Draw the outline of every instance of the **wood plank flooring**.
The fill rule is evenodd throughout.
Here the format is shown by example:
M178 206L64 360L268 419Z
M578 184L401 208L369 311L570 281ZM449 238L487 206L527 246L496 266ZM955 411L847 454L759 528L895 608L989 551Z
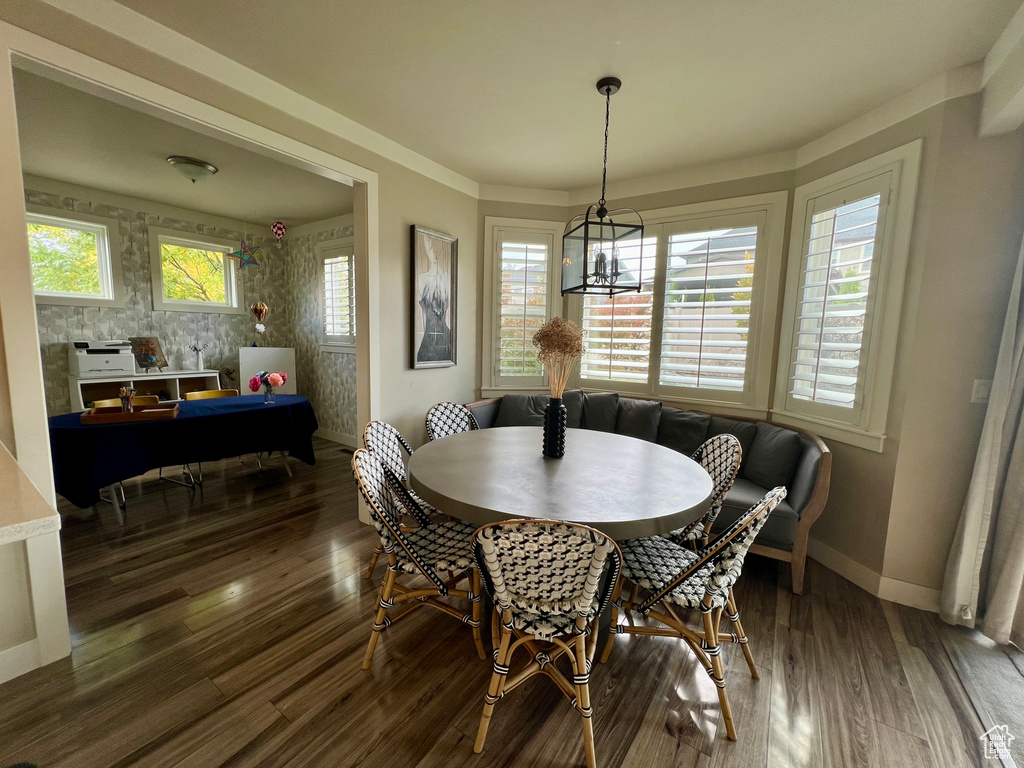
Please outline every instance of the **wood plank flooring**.
M360 669L382 567L369 582L364 571L375 542L372 528L359 524L348 452L319 440L315 468L293 462L293 480L277 462L258 474L232 460L205 466L206 486L196 494L149 476L128 484L128 519L123 529L102 505L90 519L67 519L62 533L73 655L0 687L0 767L26 760L42 766L198 766L381 766L390 768L456 766L574 766L584 764L578 717L543 677L518 689L498 703L484 754L473 755L472 747L490 668L476 657L468 629L434 611L419 611L386 631L370 671ZM714 685L684 645L665 638L620 636L608 664L596 666L591 685L600 766L772 767L987 766L978 736L991 725L1006 723L1024 746L1024 658L920 611L881 602L812 561L805 595L791 595L786 568L752 555L736 592L761 678L753 681L737 648L726 646L727 679L739 733L737 743L725 739Z

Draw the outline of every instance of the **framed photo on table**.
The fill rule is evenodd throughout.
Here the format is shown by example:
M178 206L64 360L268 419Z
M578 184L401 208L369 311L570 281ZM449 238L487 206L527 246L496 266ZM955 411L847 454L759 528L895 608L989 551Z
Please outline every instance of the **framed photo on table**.
M456 366L457 326L457 290L458 238L416 225L411 225L412 287L412 365L413 369Z

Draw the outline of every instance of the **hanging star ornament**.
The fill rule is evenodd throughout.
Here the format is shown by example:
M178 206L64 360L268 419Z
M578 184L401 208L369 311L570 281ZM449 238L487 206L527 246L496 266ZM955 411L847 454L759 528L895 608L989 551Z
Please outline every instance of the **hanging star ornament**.
M228 254L232 258L236 259L239 263L239 269L243 269L247 266L259 266L259 262L255 258L255 254L259 251L259 247L254 249L250 249L246 242L242 239L239 250Z

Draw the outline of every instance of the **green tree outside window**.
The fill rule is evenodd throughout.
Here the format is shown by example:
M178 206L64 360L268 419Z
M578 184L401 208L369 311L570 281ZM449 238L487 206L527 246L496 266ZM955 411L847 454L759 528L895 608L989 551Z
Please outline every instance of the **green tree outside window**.
M163 281L163 293L165 299L226 304L224 272L225 258L224 253L169 244L161 244L161 258Z
M96 233L81 230L35 223L29 223L28 234L34 287L37 292L54 293L82 294L101 296L99 259Z

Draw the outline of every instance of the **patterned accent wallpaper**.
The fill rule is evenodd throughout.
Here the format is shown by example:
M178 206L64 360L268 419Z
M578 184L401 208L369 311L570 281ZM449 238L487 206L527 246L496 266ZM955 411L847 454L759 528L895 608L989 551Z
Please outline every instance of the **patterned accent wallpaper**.
M243 238L242 230L204 224L198 212L193 219L173 218L144 211L145 201L139 201L140 210L131 210L26 188L26 203L62 211L76 211L117 220L121 245L121 264L126 300L124 309L37 304L37 315L48 412L50 416L71 411L67 343L73 340L101 340L143 335L157 336L172 369L194 368L194 355L186 347L195 340L210 343L204 354L204 368L222 370L222 387L240 388L246 384L238 381L238 347L251 345L256 338L254 316L248 315L153 310L148 226L155 226L234 240ZM319 313L320 270L313 247L317 241L351 235L351 227L285 239L279 246L274 237L249 235L250 244L259 247L259 267L239 271L242 306L263 300L270 308L260 346L295 347L298 391L311 399L322 428L348 435L356 435L355 356L319 352L322 335Z
M353 227L349 225L286 238L289 262L292 266L289 277L292 282L292 295L295 302L295 333L296 363L300 385L313 403L321 426L326 429L357 437L356 394L356 354L325 352L320 349L323 338L323 319L321 297L323 289L322 267L315 250L316 243L353 236Z

